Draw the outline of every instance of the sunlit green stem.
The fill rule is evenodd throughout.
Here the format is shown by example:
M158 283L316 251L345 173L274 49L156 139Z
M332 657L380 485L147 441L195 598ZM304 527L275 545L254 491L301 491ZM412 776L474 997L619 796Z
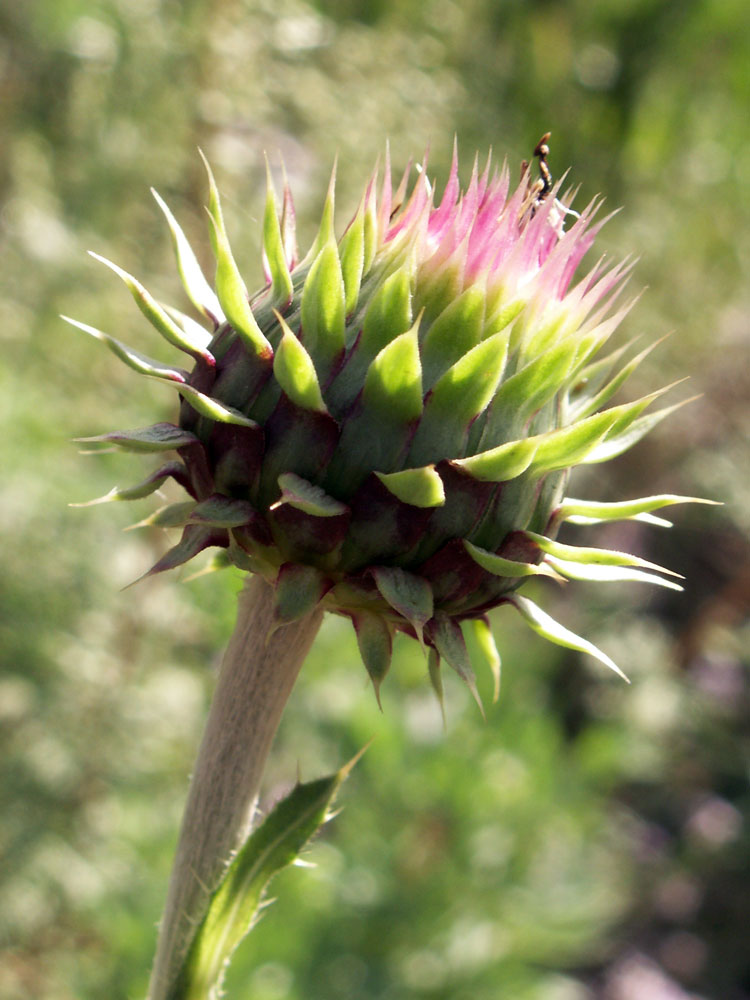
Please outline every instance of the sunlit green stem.
M215 890L233 853L237 851L249 833L266 759L285 704L323 617L319 609L297 622L277 629L266 645L266 638L273 624L273 589L259 577L250 577L240 597L236 627L226 651L191 782L163 916L149 991L149 1000L179 1000L174 986L198 924L204 917L211 893Z

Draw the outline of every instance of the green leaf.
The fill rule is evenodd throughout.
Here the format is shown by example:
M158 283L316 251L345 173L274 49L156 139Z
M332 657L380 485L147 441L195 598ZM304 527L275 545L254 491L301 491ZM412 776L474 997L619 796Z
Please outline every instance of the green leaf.
M225 314L230 323L252 354L270 358L272 354L271 346L260 329L250 306L247 290L233 256L226 231L218 192L212 172L206 158L200 153L208 175L209 185L209 203L208 210L211 241L217 264L215 284L218 297Z
M444 699L444 693L441 672L440 656L434 647L430 647L428 653L428 674L432 688L437 696L440 707L444 726L446 725L446 721Z
M440 655L468 686L484 718L484 709L476 685L476 681L470 662L468 653L461 629L457 622L450 616L442 612L437 612L428 625L428 632L430 639Z
M202 358L211 365L215 364L213 357L206 349L204 344L197 338L192 337L177 325L164 309L139 281L123 269L106 258L89 250L90 256L103 263L121 278L128 288L142 313L162 336L175 347L196 357Z
M501 660L488 619L484 616L476 619L467 619L461 625L469 634L480 655L490 670L494 683L493 702L497 702L499 698L501 678Z
M522 562L505 558L483 549L464 539L463 544L470 557L479 565L488 572L494 575L502 577L523 577L537 575L554 577L555 573L543 562L538 564Z
M585 501L566 497L555 514L555 519L575 524L589 525L618 520L638 520L670 527L672 522L656 517L650 517L652 511L668 506L685 503L696 503L717 505L717 501L707 499L667 494L611 503Z
M576 337L568 337L534 359L501 384L493 400L483 437L484 441L496 440L502 429L507 436L517 436L530 416L557 392L564 388L567 376L576 358L577 342Z
M177 502L164 505L141 520L130 526L127 530L132 530L144 527L172 528L185 526L189 521L196 504L195 500Z
M278 483L282 494L280 499L271 506L272 510L281 505L286 504L312 516L319 517L330 517L339 516L347 512L348 507L344 504L330 496L320 487L293 473L284 473L278 476Z
M332 239L322 249L314 261L306 278L301 297L301 315L302 335L307 349L319 369L327 372L344 347L345 321L346 313L344 280L336 242Z
M363 273L368 274L378 247L378 234L377 201L376 182L377 178L374 174L368 186L365 196L365 204L363 238L364 254Z
M409 330L412 325L411 298L411 279L406 269L399 269L377 285L362 322L362 329L343 365L326 391L326 397L333 413L342 414L347 412L360 392L369 366L376 355L396 337ZM369 294L364 290L362 297L366 301Z
M312 611L318 604L328 589L328 585L323 575L317 568L301 564L285 563L280 569L275 585L275 604L274 615L278 625L283 625L297 620Z
M374 359L368 369L363 390L364 403L388 419L403 423L408 423L418 418L422 412L422 394L421 371L418 337L419 318L411 329L392 340Z
M678 591L682 591L683 587L671 580L667 580L655 574L624 566L605 565L600 563L586 564L574 561L565 561L548 555L547 560L552 568L565 578L579 581L598 582L639 582L655 584Z
M387 474L402 470L414 424L421 413L422 403L417 321L413 328L396 338L381 351L370 364L359 399L351 398L349 408L343 411L340 421L340 434L336 448L328 467L325 485L339 496L350 496L374 470ZM338 408L347 391L342 381L333 385L331 392L339 385L344 394L337 399ZM351 366L345 365L343 373Z
M619 433L614 433L614 429L610 430L604 440L599 443L585 458L581 459L585 464L592 464L607 461L625 452L647 435L650 431L664 419L683 406L695 400L696 396L629 422ZM634 409L641 401L637 401L633 404Z
M522 474L531 464L539 444L539 438L531 438L506 443L484 452L462 459L452 461L452 464L462 469L479 481L490 482L505 482L513 479Z
M588 397L584 396L581 402L574 405L575 418L580 419L589 415L600 409L618 390L658 344L662 340L650 345L633 358L622 368L598 391Z
M132 349L125 344L98 329L65 316L60 315L64 321L90 335L102 342L119 358L134 370L140 374L163 379L178 383L185 383L187 379L187 371L162 364Z
M210 419L218 422L251 428L257 428L257 423L235 408L224 404L218 400L203 393L188 384L178 386L179 392L196 412Z
M504 330L479 343L443 374L428 394L423 413L409 452L409 462L420 465L461 454L472 423L486 407L492 398L503 371L507 354L508 335Z
M379 614L365 610L355 612L352 616L361 657L374 688L379 707L383 710L380 699L380 687L391 665L392 653L392 631L385 619Z
M263 234L263 251L266 263L271 276L272 287L271 292L272 304L278 308L285 308L292 299L293 291L292 281L287 262L283 242L280 221L278 216L274 188L269 165L266 157L267 192L264 215Z
M374 473L393 495L404 503L421 508L429 508L445 505L445 493L443 481L433 465L429 465L419 468L412 468L388 474L378 472Z
M617 666L612 659L592 643L569 630L556 621L529 599L519 594L515 594L507 599L518 611L530 627L542 637L558 645L591 655L610 668L629 684L628 678Z
M314 240L302 263L305 264L315 260L326 245L335 241L334 223L335 205L335 190L337 162L334 162L318 231Z
M146 428L123 431L118 431L96 436L74 439L78 442L85 443L92 442L111 443L127 451L140 452L158 452L181 448L190 445L199 443L199 439L192 433L170 423L159 423Z
M429 327L422 343L422 362L425 374L425 387L430 388L437 377L453 365L480 342L484 327L486 292L480 284L472 284L440 314Z
M379 592L386 602L413 627L421 644L424 625L433 616L433 595L431 585L424 579L397 567L376 567L370 570Z
M344 234L339 244L339 254L345 291L345 315L350 316L354 311L357 305L365 262L365 205L363 201L350 225Z
M412 276L408 268L400 268L385 280L375 293L365 314L359 348L369 361L398 335L409 330L413 321L412 306Z
M173 547L146 573L140 579L173 569L189 561L208 547L216 544L216 529L190 524L186 524L180 541ZM140 581L136 580L131 586Z
M186 470L182 463L176 461L165 464L140 483L132 487L124 488L115 487L103 496L86 502L69 504L72 507L87 507L114 501L130 501L143 498L157 491L170 476L181 475L186 477Z
M159 194L151 187L151 193L165 216L171 233L177 264L178 272L188 297L196 309L218 326L226 320L217 297L204 275L190 244L171 211Z
M138 373L165 381L178 389L180 393L198 413L219 422L251 427L258 426L253 421L238 410L223 403L201 392L186 382L188 374L182 370L165 366L135 351L101 331L63 316L66 321L90 334L106 344L113 352Z
M566 427L547 432L529 440L536 443L535 453L529 467L529 473L536 475L569 467L585 459L602 440L618 418L618 414L613 408Z
M282 338L274 356L273 369L276 379L283 390L292 401L303 409L326 413L327 409L321 393L318 377L314 363L306 349L286 323L279 313L275 313L282 330Z
M604 357L587 364L577 373L570 391L573 409L577 411L578 407L583 407L605 384L609 374L634 341L624 344Z
M167 304L163 304L163 307L170 317L194 342L203 344L209 348L214 335L207 330L197 321L180 310Z
M522 533L534 542L541 550L559 560L590 565L625 566L656 570L674 576L680 576L674 572L629 553L601 548L575 546L559 542L531 531L526 531Z
M169 996L169 1000L205 1000L219 996L223 977L233 952L252 927L269 881L279 871L296 861L304 847L330 816L336 793L356 762L357 757L334 775L296 786L289 795L276 805L263 822L250 836L231 862L221 883L212 896L207 913L197 930L178 980Z
M227 550L219 550L210 558L206 565L198 569L192 573L183 577L183 582L187 583L213 573L235 566Z

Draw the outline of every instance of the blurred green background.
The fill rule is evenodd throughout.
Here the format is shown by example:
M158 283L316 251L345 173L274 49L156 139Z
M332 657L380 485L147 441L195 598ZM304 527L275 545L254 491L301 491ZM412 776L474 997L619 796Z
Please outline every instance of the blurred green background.
M154 504L73 510L66 506L140 479L144 463L127 455L81 456L70 438L172 418L172 397L135 376L57 316L71 314L152 353L154 341L119 281L84 254L94 248L140 276L159 296L179 300L168 235L147 188L153 184L172 206L207 262L201 146L217 172L236 254L253 286L258 269L265 150L287 162L305 246L337 152L341 226L388 136L397 168L430 144L432 173L445 180L455 133L467 175L475 147L519 164L546 129L553 131L550 167L581 187L581 204L600 191L622 211L600 234L600 253L640 256L634 287L649 286L621 336L674 334L651 358L632 393L692 374L673 397L703 394L628 455L578 477L575 494L605 500L669 491L721 498L724 508L677 508L670 532L635 524L587 530L590 542L630 548L688 576L684 595L640 586L544 588L545 607L613 655L633 679L631 688L575 654L544 644L502 610L493 621L505 663L501 700L481 717L460 685L449 683L446 733L413 643L400 644L379 714L346 622L328 621L291 700L267 779L269 800L294 781L334 769L375 736L342 795L344 810L309 852L318 868L286 872L274 885L278 898L237 957L227 984L231 1000L597 1000L739 1000L750 997L750 811L748 470L750 303L750 7L743 0L186 0L0 0L0 541L3 569L0 579L0 999L119 1000L142 998L188 776L220 652L232 626L239 576L154 579L122 592L170 543L156 529L121 534Z

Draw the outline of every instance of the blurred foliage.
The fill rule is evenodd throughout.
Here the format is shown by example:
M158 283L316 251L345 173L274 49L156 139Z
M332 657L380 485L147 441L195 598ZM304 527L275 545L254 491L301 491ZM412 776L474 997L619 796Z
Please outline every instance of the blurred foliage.
M89 246L117 260L167 297L177 295L167 232L147 194L151 183L167 198L205 255L204 180L195 147L204 147L220 180L233 243L252 285L257 269L264 149L285 159L304 233L309 231L338 153L340 225L388 136L396 166L431 145L430 170L444 179L455 132L464 155L491 145L514 164L551 128L554 172L567 167L584 203L599 190L623 210L602 232L598 247L609 255L640 254L636 282L650 285L625 331L653 337L676 331L654 358L675 378L690 373L701 398L611 468L594 467L576 482L576 493L600 500L669 490L723 499L725 509L678 510L671 533L631 525L597 529L613 543L685 573L687 593L653 595L642 587L569 587L554 613L595 640L631 673L631 688L529 635L501 612L494 621L506 663L501 699L484 725L458 685L449 687L447 733L425 683L420 655L403 644L379 714L344 624L328 621L285 715L267 786L273 801L301 767L305 780L334 769L376 735L344 794L345 809L309 853L316 870L286 872L275 885L279 895L232 968L227 995L255 1000L401 999L452 1000L742 1000L750 996L746 929L750 920L749 548L748 543L750 168L750 10L744 0L317 0L39 0L22 4L0 0L0 374L1 449L0 728L0 999L77 1000L142 997L185 788L220 649L231 629L237 576L152 581L118 592L168 547L162 533L119 534L141 512L112 507L72 512L65 505L140 478L137 459L79 456L69 438L169 418L171 397L139 384L107 354L56 319L64 311L150 350L146 329L119 283L84 255Z

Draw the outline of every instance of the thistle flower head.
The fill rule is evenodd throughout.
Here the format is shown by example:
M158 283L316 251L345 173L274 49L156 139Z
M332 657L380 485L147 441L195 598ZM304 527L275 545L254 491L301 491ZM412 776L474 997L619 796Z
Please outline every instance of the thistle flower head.
M164 338L192 359L192 371L164 365L79 322L137 371L174 387L181 398L178 421L89 439L133 451L177 453L133 489L115 489L103 499L132 499L148 495L172 477L190 498L157 511L146 523L182 528L182 538L150 571L157 572L182 565L208 547L219 547L226 562L262 576L275 587L278 624L294 621L318 605L352 619L365 665L377 690L390 665L393 634L400 630L418 639L429 652L429 677L440 694L440 665L443 660L474 686L463 633L471 628L493 671L500 665L485 613L503 602L514 606L533 629L552 640L592 654L616 670L607 655L561 626L517 590L531 576L599 580L644 580L676 588L667 571L625 553L560 544L555 535L561 522L631 518L663 523L652 511L689 498L664 495L619 503L586 503L565 496L571 467L611 459L635 443L675 407L646 411L662 392L603 409L647 352L621 365L622 349L600 355L629 305L614 307L630 267L599 262L579 277L578 268L601 226L596 200L577 213L548 173L546 136L536 151L542 179L532 183L529 166L512 192L508 168L475 167L465 191L459 185L457 155L439 199L422 163L411 186L408 169L394 192L387 157L382 184L373 173L354 217L340 238L335 237L333 177L314 244L298 261L291 194L286 184L280 206L269 174L262 242L266 286L249 296L232 253L217 189L210 168L208 214L217 275L209 284L174 216L156 194L173 236L179 274L201 322L161 304L132 276L105 260L125 282L143 313Z

